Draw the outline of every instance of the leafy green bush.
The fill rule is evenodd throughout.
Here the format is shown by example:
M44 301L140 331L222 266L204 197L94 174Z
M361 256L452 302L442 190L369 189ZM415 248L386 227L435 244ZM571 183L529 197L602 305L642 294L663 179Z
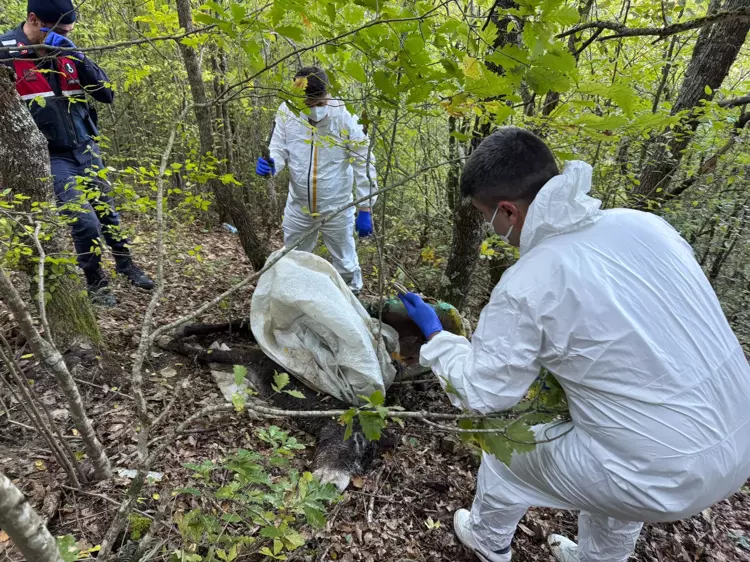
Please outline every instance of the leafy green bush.
M173 493L191 496L201 505L186 513L178 512L173 515L184 544L171 553L171 562L232 562L242 553L264 555L275 560L286 560L286 554L303 546L306 541L304 534L306 525L321 529L326 523L326 507L341 498L333 485L322 485L308 472L300 473L295 469L286 469L296 453L306 447L286 432L275 426L257 430L257 436L271 447L263 453L244 449L218 463L207 461L197 464L186 464L195 483L192 487L178 489Z

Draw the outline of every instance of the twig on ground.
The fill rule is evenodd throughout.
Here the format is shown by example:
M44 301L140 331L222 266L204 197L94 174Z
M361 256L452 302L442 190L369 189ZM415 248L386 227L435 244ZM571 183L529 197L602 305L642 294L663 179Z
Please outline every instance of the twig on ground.
M86 380L74 377L74 379L77 383L86 385L100 390L103 392L116 394L130 400L134 400L134 398L130 395L113 389L104 385L97 384Z
M68 490L72 492L78 493L92 497L101 499L111 504L120 506L121 502L118 501L103 494L96 493L87 491L78 487L76 487L65 485L60 485L63 489ZM147 513L137 509L133 509L133 511L145 517L149 518L153 520L155 518Z

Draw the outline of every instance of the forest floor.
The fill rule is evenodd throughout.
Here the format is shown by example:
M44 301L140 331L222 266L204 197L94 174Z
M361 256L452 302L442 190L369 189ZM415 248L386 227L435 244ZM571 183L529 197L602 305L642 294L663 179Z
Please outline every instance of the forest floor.
M365 478L355 478L340 502L331 508L325 530L307 532L308 543L289 559L300 561L373 561L468 562L475 558L458 544L451 528L454 510L472 505L478 458L459 441L417 423L409 423L400 431L399 445ZM16 481L56 535L73 534L82 546L98 545L129 484L127 476L87 487L84 494L64 487L64 475L35 432L8 423L6 412L0 412L0 470ZM102 360L91 356L79 371L81 393L116 469L133 467L136 447L134 404L129 394L129 374L149 296L116 279L113 290L120 302L116 308L98 310L108 356ZM746 487L732 497L690 519L675 523L644 526L634 559L638 561L750 561L750 487ZM222 230L206 232L194 227L172 234L165 295L157 313L157 324L167 323L219 294L250 271L235 236ZM170 516L190 509L189 500L170 492L189 483L184 463L219 459L241 448L263 451L268 446L256 437L255 430L272 422L257 422L237 415L201 421L169 447L162 461L154 469L165 474L160 482L146 485L137 509L151 518L161 511ZM146 392L150 411L156 416L169 402L182 381L191 378L163 427L155 431L156 438L203 406L221 403L222 398L207 369L164 351L154 350L146 363ZM515 562L552 561L545 539L551 531L576 538L576 514L563 511L532 508L523 519L514 542ZM53 377L41 372L21 344L17 355L32 385L76 447L82 449ZM438 384L430 382L392 386L391 397L408 410L452 411ZM252 286L208 314L202 321L226 321L248 314ZM300 468L310 467L314 442L287 422L275 422L309 446L293 462ZM157 268L146 258L151 239L134 240L140 263L151 273ZM0 560L17 560L6 534L0 532ZM175 544L179 537L175 524L162 525L157 536ZM4 394L14 420L27 423L17 404ZM16 336L6 315L0 319L6 336ZM159 554L150 560L167 560Z

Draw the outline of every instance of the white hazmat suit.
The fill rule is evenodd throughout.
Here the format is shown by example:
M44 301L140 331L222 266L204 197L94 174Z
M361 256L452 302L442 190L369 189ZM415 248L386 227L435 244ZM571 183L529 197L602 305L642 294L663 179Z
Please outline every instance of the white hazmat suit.
M288 165L290 176L289 191L283 219L284 242L286 246L297 242L303 233L311 228L324 217L342 206L352 202L353 182L356 182L357 198L365 197L377 190L374 155L369 150L369 141L355 115L351 115L340 100L328 100L328 114L313 127L306 115L295 113L284 103L279 107L269 148L270 156L274 161L277 173ZM321 228L325 244L330 253L334 267L353 290L358 291L362 288L362 278L353 233L355 209L353 207L324 224ZM297 247L302 251L313 252L317 243L317 232ZM377 197L373 197L360 206L373 207Z
M520 401L544 366L552 372L565 390L573 423L535 428L537 438L566 434L525 454L514 454L509 467L485 453L478 477L477 492L471 515L474 538L494 552L509 546L518 522L530 505L582 511L579 520L579 560L624 562L632 552L643 522L675 520L690 516L737 491L750 475L750 367L690 246L663 219L651 214L625 209L600 211L600 201L588 196L592 170L588 164L575 161L543 187L530 206L520 237L520 258L495 287L471 341L443 330L421 349L421 362L455 387L461 398L449 394L454 405L484 414L508 409Z

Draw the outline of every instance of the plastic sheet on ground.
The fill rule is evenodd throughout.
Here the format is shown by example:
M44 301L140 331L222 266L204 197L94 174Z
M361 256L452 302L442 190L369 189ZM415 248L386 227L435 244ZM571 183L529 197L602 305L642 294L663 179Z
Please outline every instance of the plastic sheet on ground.
M260 277L252 298L250 319L252 332L262 350L289 373L312 389L331 395L349 404L356 405L362 402L360 396L370 396L377 391L386 392L396 374L391 353L398 353L398 335L394 329L383 324L383 338L378 337L379 321L371 318L330 263L318 256L307 252L291 251ZM280 250L270 256L269 261L279 254Z

